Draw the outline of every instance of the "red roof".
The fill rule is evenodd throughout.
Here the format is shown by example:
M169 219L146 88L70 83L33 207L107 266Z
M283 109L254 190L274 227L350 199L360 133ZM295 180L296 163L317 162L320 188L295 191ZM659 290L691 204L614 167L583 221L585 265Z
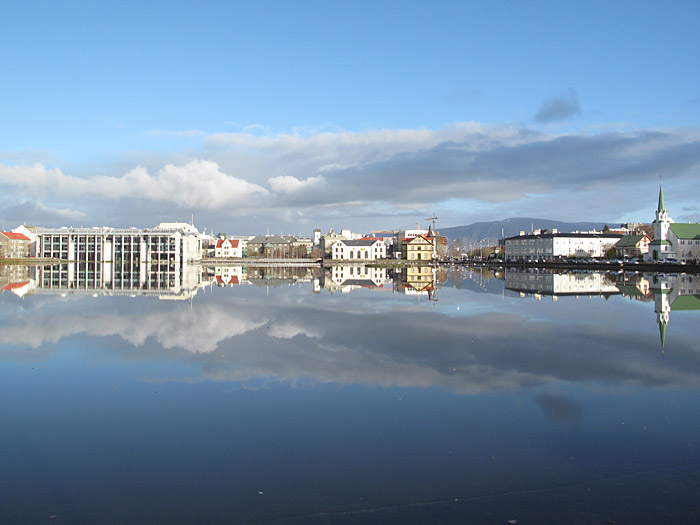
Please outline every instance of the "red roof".
M3 231L1 233L11 239L20 240L24 240L29 241L30 239L23 234L19 233L11 232L7 232Z
M235 275L231 276L228 282L229 283L225 283L223 279L220 275L216 275L216 280L217 284L240 284L239 280L237 275Z
M10 291L15 289L19 289L29 284L29 281L25 282L22 282L10 283L3 287L1 291Z
M231 247L233 248L237 248L239 244L239 240L237 239L227 239L225 240L218 240L216 246L216 248L221 248L224 242L228 241Z

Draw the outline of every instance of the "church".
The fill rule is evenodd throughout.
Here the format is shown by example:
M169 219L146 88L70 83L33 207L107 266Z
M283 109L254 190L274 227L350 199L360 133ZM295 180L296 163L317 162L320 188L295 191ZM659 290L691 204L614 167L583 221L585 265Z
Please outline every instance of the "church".
M663 191L664 187L660 186L658 203L655 220L653 221L654 233L653 239L649 246L649 251L644 259L649 262L669 260L688 261L700 260L700 223L675 223L669 216L665 206Z

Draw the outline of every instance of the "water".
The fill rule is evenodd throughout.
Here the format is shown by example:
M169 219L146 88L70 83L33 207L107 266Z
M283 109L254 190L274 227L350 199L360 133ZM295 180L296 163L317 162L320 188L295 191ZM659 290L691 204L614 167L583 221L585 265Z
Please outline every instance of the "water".
M4 277L0 299L0 406L4 417L0 432L0 520L4 523L407 523L610 523L694 522L700 510L700 406L699 281L694 275L502 273L456 269L404 276L354 267L323 273L316 269L213 269L178 279L178 289L140 284L134 289L81 286L33 270Z

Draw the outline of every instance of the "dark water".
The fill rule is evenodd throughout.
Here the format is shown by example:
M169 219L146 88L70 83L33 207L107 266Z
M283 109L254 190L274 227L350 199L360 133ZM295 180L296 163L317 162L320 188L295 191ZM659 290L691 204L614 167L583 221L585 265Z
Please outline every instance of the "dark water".
M135 293L115 296L26 286L21 297L9 291L0 295L0 410L0 523L510 523L695 523L700 515L700 323L698 282L695 276L492 274L451 269L426 286L386 277L344 288L328 276L286 275L279 279L249 271L238 286L201 287L177 300Z

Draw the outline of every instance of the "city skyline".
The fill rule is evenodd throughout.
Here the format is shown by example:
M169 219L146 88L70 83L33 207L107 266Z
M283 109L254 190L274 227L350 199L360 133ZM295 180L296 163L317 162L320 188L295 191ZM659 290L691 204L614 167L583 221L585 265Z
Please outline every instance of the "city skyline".
M418 3L211 3L204 7L187 2L103 6L86 3L61 6L46 3L9 5L0 24L0 55L8 73L0 106L0 223L8 227L19 224L129 227L167 221L190 221L214 231L305 233L314 228L399 229L437 213L443 227L518 216L610 222L650 221L660 178L675 220L700 222L700 106L697 21L700 7L694 2L564 5L554 2L518 5L445 2L437 6Z

